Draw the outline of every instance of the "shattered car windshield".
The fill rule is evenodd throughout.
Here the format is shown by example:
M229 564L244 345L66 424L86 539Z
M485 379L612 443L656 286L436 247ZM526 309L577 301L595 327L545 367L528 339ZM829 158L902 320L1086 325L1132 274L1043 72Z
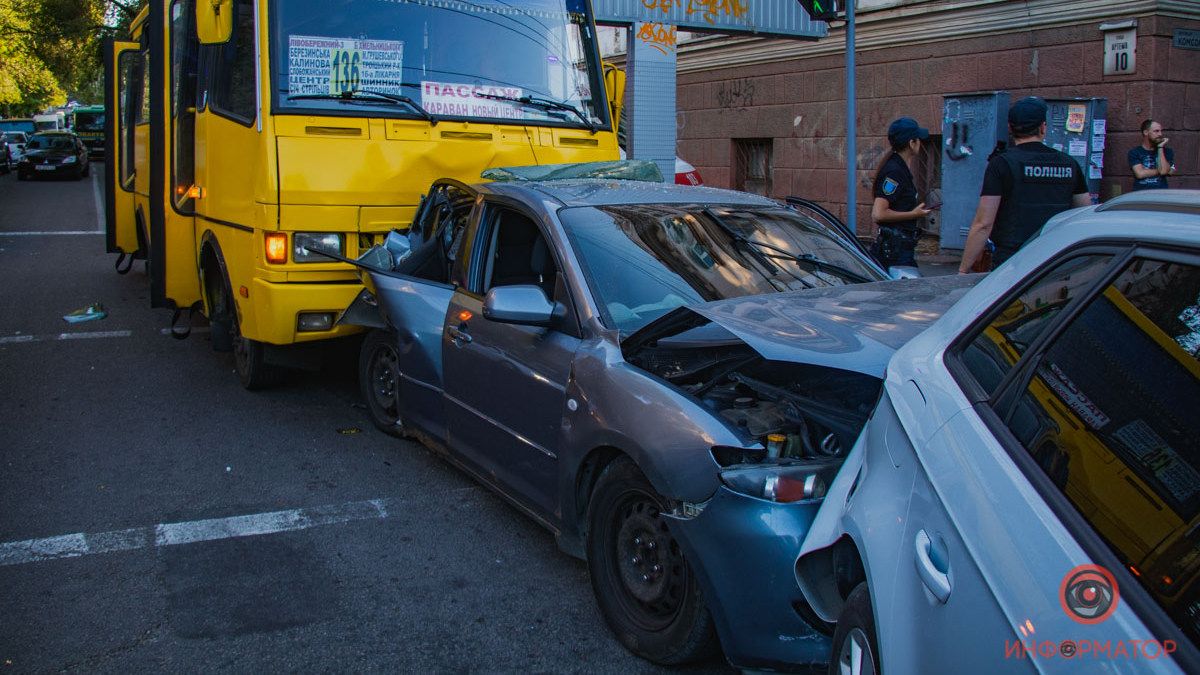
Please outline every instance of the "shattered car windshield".
M841 285L864 280L883 280L884 276L837 235L807 217L786 209L767 206L720 206L661 204L636 204L562 209L559 214L607 326L631 333L676 307L747 295ZM830 265L816 265L803 259L805 255Z

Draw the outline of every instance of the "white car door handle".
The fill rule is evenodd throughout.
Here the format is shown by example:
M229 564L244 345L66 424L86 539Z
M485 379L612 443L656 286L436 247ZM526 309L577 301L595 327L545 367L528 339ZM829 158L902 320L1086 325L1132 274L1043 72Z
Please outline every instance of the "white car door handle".
M932 547L932 542L926 530L919 530L915 538L915 559L917 571L923 583L940 603L946 603L951 592L952 588L948 573L948 566L946 572L941 571L934 562L931 555Z

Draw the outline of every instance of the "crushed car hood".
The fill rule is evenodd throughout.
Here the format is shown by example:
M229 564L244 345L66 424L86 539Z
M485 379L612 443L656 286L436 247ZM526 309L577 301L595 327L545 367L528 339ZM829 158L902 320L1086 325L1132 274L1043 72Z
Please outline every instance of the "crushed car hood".
M892 353L936 320L983 277L980 275L951 275L869 283L729 299L676 309L628 337L623 345L627 353L649 343L662 347L711 347L742 341L768 360L794 362L837 368L882 378ZM696 322L695 314L708 320Z

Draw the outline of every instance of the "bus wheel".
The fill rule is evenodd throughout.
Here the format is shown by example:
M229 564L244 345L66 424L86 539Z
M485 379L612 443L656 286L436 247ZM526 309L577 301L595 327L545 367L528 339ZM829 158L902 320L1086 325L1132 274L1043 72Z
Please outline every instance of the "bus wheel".
M236 371L243 387L252 391L270 388L280 381L281 371L276 367L266 362L266 345L258 341L243 337L240 332L235 319L234 327L235 331L233 345Z

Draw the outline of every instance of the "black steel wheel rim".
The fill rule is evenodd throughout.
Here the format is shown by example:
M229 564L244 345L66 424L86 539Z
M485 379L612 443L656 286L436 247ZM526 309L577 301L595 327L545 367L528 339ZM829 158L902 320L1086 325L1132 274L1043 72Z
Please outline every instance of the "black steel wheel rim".
M639 490L630 490L619 499L612 518L609 544L617 601L628 618L644 631L659 631L670 625L682 611L690 579L690 574L678 545L670 533L657 503L651 495Z
M388 416L394 419L398 413L396 397L396 389L398 369L398 356L396 352L390 345L382 344L376 346L371 356L368 374L372 399L377 408Z

